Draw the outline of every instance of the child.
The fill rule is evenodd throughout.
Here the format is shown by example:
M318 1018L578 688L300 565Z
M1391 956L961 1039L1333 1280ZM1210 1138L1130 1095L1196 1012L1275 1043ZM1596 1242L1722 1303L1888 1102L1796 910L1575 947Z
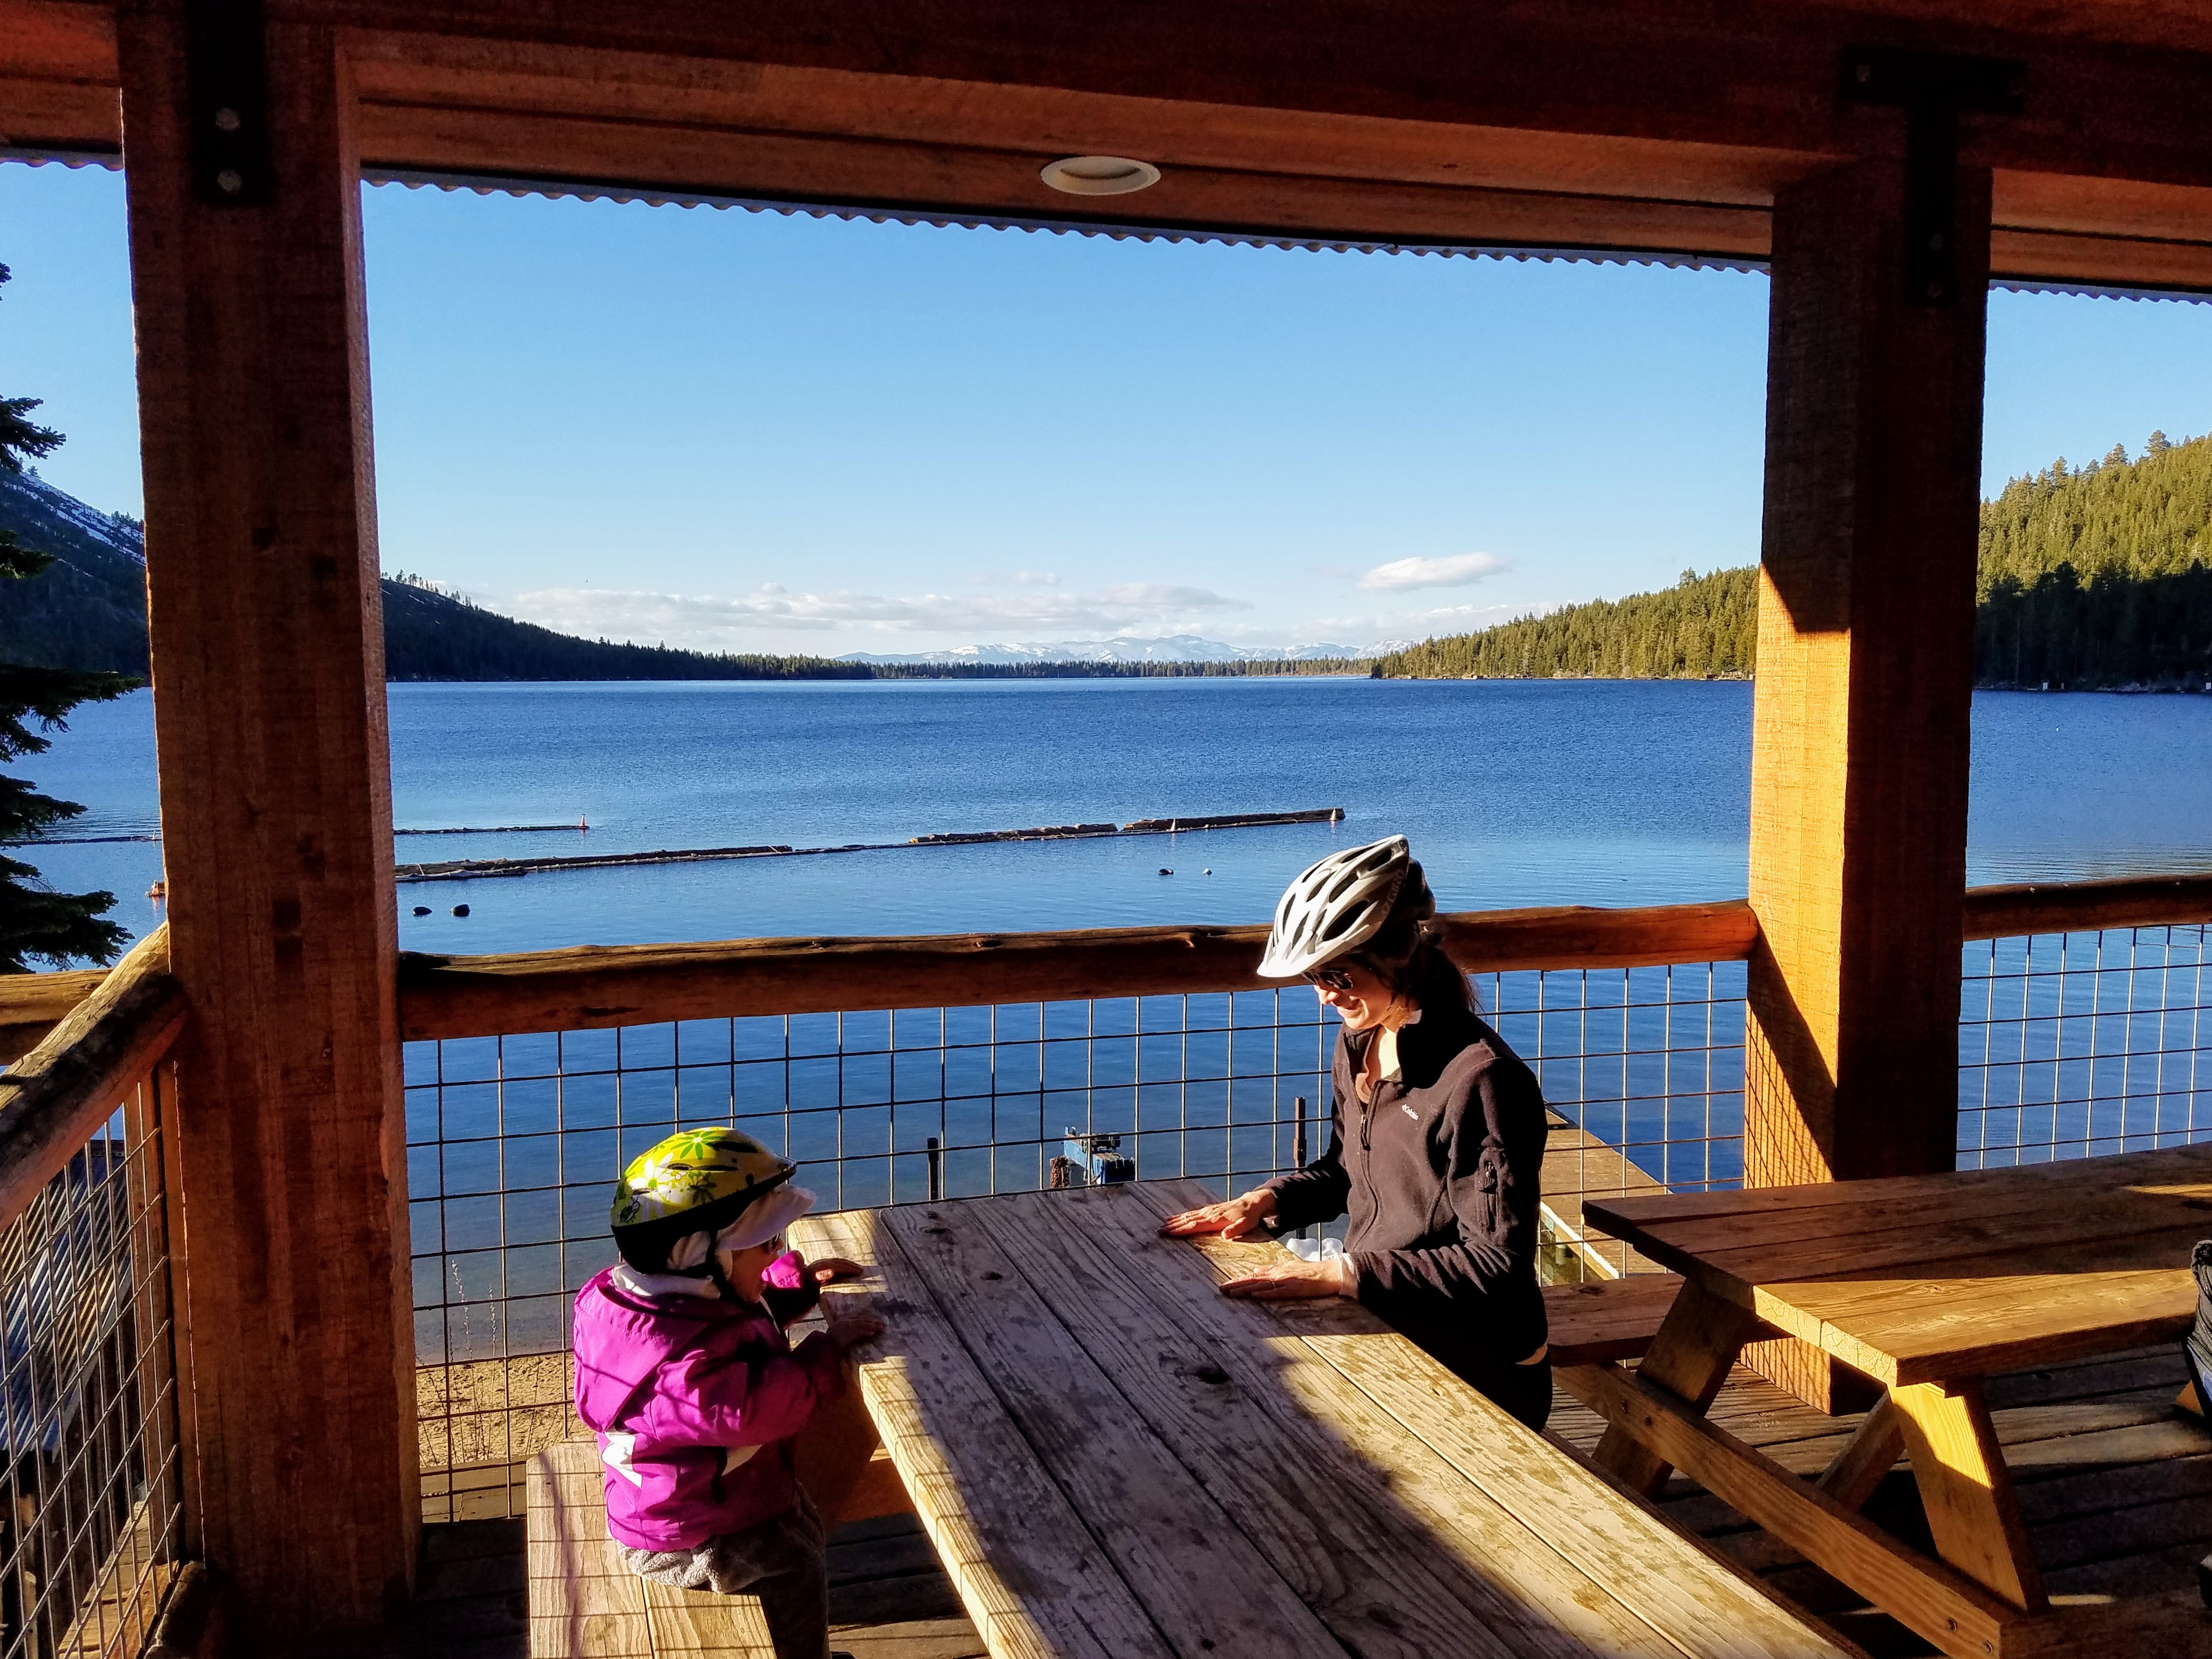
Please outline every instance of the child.
M643 1577L679 1587L759 1596L778 1659L823 1659L828 1652L823 1522L793 1477L790 1443L818 1408L848 1386L844 1352L881 1332L872 1316L840 1316L793 1350L783 1328L813 1308L823 1283L860 1270L836 1258L810 1265L783 1247L785 1228L813 1206L814 1195L789 1183L796 1166L735 1129L711 1128L673 1134L631 1163L617 1187L611 1225L623 1262L592 1277L574 1305L577 1413L596 1433L605 1463L608 1527L628 1566Z

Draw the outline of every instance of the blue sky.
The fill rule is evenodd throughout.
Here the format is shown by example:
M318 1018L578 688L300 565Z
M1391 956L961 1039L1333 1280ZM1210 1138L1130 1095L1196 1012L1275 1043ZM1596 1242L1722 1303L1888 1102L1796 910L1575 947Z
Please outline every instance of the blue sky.
M1534 607L1667 585L1682 569L1750 562L1758 549L1766 282L1755 275L1177 245L375 186L365 193L382 561L572 631L725 649L836 652L1187 632L1249 644L1349 643L1459 630ZM1 387L38 397L70 441L41 471L94 505L136 512L140 503L120 175L0 164ZM2050 463L2212 428L2212 307L1994 295L1984 488Z

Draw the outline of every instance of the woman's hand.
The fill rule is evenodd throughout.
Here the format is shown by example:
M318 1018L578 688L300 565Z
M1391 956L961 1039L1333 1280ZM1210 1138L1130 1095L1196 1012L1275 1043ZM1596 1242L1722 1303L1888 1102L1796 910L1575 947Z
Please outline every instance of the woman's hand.
M1176 1237L1217 1233L1228 1239L1243 1237L1259 1229L1262 1221L1276 1212L1276 1198L1272 1189L1258 1188L1231 1200L1179 1213L1165 1220L1160 1230L1164 1235Z
M823 1257L805 1264L805 1271L817 1284L826 1285L838 1280L862 1277L867 1270L861 1265L848 1259L836 1257Z
M1219 1288L1224 1295L1241 1298L1279 1300L1323 1297L1348 1293L1352 1282L1348 1258L1340 1257L1310 1262L1291 1257L1260 1271L1224 1282Z

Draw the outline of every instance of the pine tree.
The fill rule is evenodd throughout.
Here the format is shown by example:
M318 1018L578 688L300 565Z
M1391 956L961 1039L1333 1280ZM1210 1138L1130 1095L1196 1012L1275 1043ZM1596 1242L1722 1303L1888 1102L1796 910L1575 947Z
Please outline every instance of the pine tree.
M64 967L72 961L112 962L127 939L125 931L103 915L116 902L112 892L61 894L49 890L33 866L0 855L0 972L23 972L33 960ZM125 677L0 663L0 762L44 752L51 744L46 733L64 729L66 714L80 702L112 700L136 684ZM0 775L0 844L20 842L83 811L82 805L37 793L28 781ZM0 398L0 470L20 473L26 460L43 458L63 442L62 434L30 419L40 399ZM0 532L0 580L25 580L38 575L52 562L51 555L25 546L10 532ZM0 264L0 284L9 279L8 268Z

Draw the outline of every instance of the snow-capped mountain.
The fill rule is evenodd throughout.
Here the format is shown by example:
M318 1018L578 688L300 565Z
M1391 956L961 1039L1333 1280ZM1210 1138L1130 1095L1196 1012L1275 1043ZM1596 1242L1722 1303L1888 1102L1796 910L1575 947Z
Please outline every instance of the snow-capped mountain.
M145 562L143 529L136 520L99 511L42 479L34 466L16 474L0 473L0 493L7 495L10 519L46 532L41 541L63 541L58 556L66 558L70 550L65 544L72 536L88 541L107 552L126 557L143 568Z
M1369 649L1346 645L1323 643L1287 647L1236 646L1194 635L1177 635L1156 638L1115 637L1103 640L1042 643L1007 642L968 646L927 652L897 654L854 653L841 656L839 661L874 665L1016 664L1029 662L1113 662L1277 661L1361 658L1372 653Z

